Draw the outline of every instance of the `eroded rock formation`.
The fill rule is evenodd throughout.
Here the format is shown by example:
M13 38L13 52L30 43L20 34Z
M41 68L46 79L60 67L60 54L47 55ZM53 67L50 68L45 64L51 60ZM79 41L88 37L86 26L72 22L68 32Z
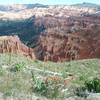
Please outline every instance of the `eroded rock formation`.
M99 18L91 16L75 17L71 17L66 19L62 18L58 18L50 17L50 16L45 18L39 19L37 20L37 24L38 24L45 29L38 38L35 46L33 47L35 50L36 57L41 60L48 61L48 60L57 62L58 61L67 61L81 59L98 58L100 58L100 22ZM35 43L31 41L30 45L34 44Z
M19 54L23 55L32 59L35 59L35 56L33 52L33 49L30 48L23 44L17 36L1 36L0 39L0 53L12 53Z

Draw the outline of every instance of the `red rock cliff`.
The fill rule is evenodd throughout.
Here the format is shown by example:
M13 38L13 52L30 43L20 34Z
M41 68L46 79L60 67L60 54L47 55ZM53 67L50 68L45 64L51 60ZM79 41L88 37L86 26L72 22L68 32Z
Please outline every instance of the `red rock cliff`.
M21 54L28 57L32 59L35 59L35 57L33 53L33 49L30 48L23 44L17 36L1 36L0 39L0 53L12 53Z
M42 24L38 24L43 26L47 29L46 30L42 32L37 41L37 45L34 47L35 51L36 57L41 60L48 61L48 60L57 62L58 61L65 61L81 59L98 58L100 58L100 22L99 18L97 18L90 16L85 16L83 17L74 17L66 19L62 18L60 19L49 17L43 18L45 19L41 21L41 19L37 20L39 21L37 22ZM35 43L31 41L31 45L33 43ZM44 21L43 23L41 22Z

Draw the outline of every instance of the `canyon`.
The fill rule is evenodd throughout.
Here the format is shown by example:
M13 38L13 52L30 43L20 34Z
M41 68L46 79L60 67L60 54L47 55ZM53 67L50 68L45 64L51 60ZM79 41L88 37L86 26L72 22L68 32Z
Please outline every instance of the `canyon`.
M2 36L6 35L7 41L5 41L5 38L1 44L1 53L5 52L12 52L16 53L17 51L23 54L24 55L29 56L34 59L35 58L44 61L50 61L59 62L75 60L84 59L96 58L100 58L100 30L100 17L99 6L98 4L98 8L92 7L80 7L76 5L66 6L68 5L52 5L50 6L46 5L42 5L36 4L38 5L14 5L4 6L4 10L3 7L0 12L0 35ZM14 35L18 35L21 40L21 41L19 39L14 36ZM82 4L86 6L88 4ZM10 50L12 46L12 50L10 51ZM24 44L20 42L24 42ZM15 46L18 45L20 46Z
M0 100L6 100L4 99L11 100L77 100L100 100L100 41L100 5L96 4L88 3L84 3L80 4L66 5L46 5L35 3L37 4L18 4L0 5ZM62 0L57 3L65 3ZM52 4L56 3L52 0ZM24 0L20 2L25 2L25 0ZM43 1L44 4L47 1ZM78 2L77 0L74 2Z
M57 62L58 61L67 61L74 60L85 59L96 58L100 58L100 38L100 22L99 17L89 16L79 17L61 18L57 18L59 19L49 16L50 17L38 18L37 21L37 26L40 25L42 26L40 27L44 27L45 30L37 37L39 38L35 38L27 44L34 48L34 52L35 52L37 58L41 60L48 61L48 60Z

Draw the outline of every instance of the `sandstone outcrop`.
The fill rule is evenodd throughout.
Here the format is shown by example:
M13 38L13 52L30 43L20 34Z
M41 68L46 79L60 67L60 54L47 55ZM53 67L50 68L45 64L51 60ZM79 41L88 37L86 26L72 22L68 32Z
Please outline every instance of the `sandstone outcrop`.
M33 52L33 49L30 48L23 44L17 36L1 36L0 39L0 53L12 53L19 54L23 55L32 59L35 59L35 56Z

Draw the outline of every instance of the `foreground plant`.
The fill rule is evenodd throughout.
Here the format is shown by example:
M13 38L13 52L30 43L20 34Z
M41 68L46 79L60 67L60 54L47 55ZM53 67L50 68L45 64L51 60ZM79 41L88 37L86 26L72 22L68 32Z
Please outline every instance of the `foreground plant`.
M100 93L100 79L98 78L94 78L90 80L86 80L84 83L84 86L79 86L81 87L76 88L75 93L77 96L86 97L90 94L88 93Z
M26 65L22 62L23 63L18 63L14 64L14 67L9 70L16 72L17 72L22 70L25 66Z
M85 86L89 92L91 92L100 93L100 79L98 78L92 78L94 79L85 81Z
M32 72L32 77L33 83L32 87L33 91L47 97L52 98L56 98L54 99L58 98L61 91L60 89L61 87L59 83L52 81L47 81L40 79L36 78L36 75L35 77L33 73Z

